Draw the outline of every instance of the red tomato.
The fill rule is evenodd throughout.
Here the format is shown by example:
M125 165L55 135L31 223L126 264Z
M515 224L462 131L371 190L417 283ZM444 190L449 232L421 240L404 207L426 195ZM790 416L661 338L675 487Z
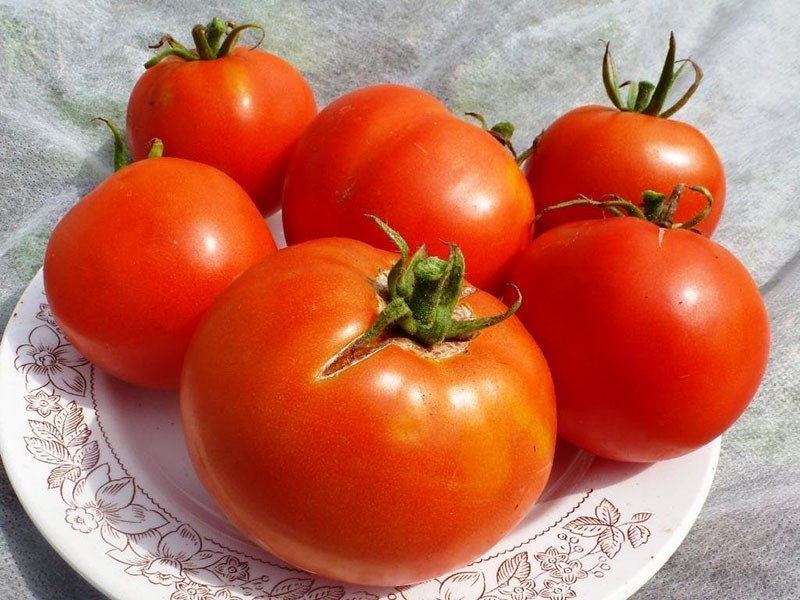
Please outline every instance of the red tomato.
M462 341L438 343L427 349L396 333L370 347L355 342L374 324L382 301L378 283L398 256L354 240L329 237L285 248L253 267L220 296L203 321L187 355L180 396L187 446L201 480L224 513L253 541L293 565L326 577L368 585L397 585L426 579L465 564L486 551L523 518L542 490L551 469L555 440L555 409L552 386L545 359L521 323L513 316ZM504 312L504 305L489 294L476 290L460 300L477 318Z
M226 55L188 60L183 54L168 56L147 69L140 77L130 95L127 117L127 132L134 159L139 160L147 156L152 138L162 138L168 155L195 160L217 167L235 179L249 194L264 215L275 213L279 209L284 173L296 141L317 110L313 93L303 76L290 64L277 56L254 48L234 48Z
M179 158L153 158L131 164L115 173L78 202L57 224L48 243L44 261L44 287L55 319L65 336L91 363L127 382L155 388L177 388L185 349L200 317L220 291L248 267L277 248L265 222L244 190L225 174L209 166Z
M723 247L689 230L666 230L639 218L622 217L569 223L542 234L522 254L511 277L525 298L518 314L541 347L552 370L558 405L559 433L570 442L606 458L628 461L647 462L679 456L703 445L722 434L744 411L756 392L765 369L769 347L768 315L755 283L741 263Z
M583 196L599 200L611 193L633 202L639 201L644 190L667 191L682 183L700 184L708 188L716 200L711 212L697 227L705 234L710 235L718 223L725 197L726 183L722 164L713 146L701 132L685 123L602 106L585 106L569 112L557 120L541 135L532 155L525 165L525 171L539 209ZM601 210L593 207L572 207L546 214L536 224L537 235L562 223L601 216ZM703 206L703 198L688 199L682 203L675 216L677 221L687 220Z
M425 243L430 251L444 257L448 249L441 241L457 243L463 251L468 268L467 279L479 288L498 293L506 282L514 256L530 242L533 202L527 183L513 156L488 132L453 115L441 102L423 91L397 85L375 85L346 94L321 111L301 138L287 173L283 197L283 225L289 245L318 237L337 236L354 238L389 250L390 243L364 214L376 215L404 234L413 248Z
M662 106L658 103L645 113L646 105L621 109L596 105L583 106L568 112L554 122L540 134L524 169L539 210L583 196L598 200L617 195L631 202L638 202L644 191L668 192L679 184L702 185L710 191L715 201L711 212L697 227L703 234L710 236L718 224L724 206L726 183L723 165L711 142L696 128L686 123L666 118L670 113L660 113ZM601 209L584 206L560 210L545 215L536 224L536 236L564 222L601 217ZM697 196L683 201L675 216L676 221L684 221L698 212L704 201ZM608 81L606 86L618 87L615 81ZM675 63L668 60L665 66L671 69ZM670 49L674 55L674 39ZM611 59L607 51L606 64Z

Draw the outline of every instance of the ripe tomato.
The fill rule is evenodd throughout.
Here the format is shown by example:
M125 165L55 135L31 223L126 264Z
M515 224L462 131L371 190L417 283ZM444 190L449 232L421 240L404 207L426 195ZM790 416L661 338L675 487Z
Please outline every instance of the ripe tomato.
M705 235L710 236L718 224L724 206L726 183L723 165L713 145L698 129L686 123L665 118L674 113L675 106L664 113L660 112L668 89L656 89L650 103L632 96L630 105L624 106L615 94L619 87L611 76L610 55L607 49L605 61L606 87L611 90L616 107L593 105L580 107L566 113L546 128L538 138L524 168L539 210L582 196L600 200L613 194L635 203L645 190L665 191L683 183L705 186L716 200L711 212L697 227ZM537 236L563 222L601 217L601 209L584 206L561 210L548 214L536 223ZM675 217L679 221L697 213L703 201L695 197L682 202ZM664 68L670 82L674 63L674 39L671 38L670 51ZM648 99L648 86L638 84L643 96ZM694 91L699 80L699 69L698 78L689 94ZM679 103L686 102L687 95Z
M277 249L264 220L244 190L228 176L210 166L182 159L163 157L135 162L113 174L77 203L57 224L47 246L44 262L44 286L53 315L67 339L91 362L114 376L131 383L158 388L177 388L185 349L200 318L217 294L250 265Z
M133 88L128 104L127 131L134 160L147 156L152 138L163 139L168 155L195 160L217 167L235 179L248 193L265 216L278 211L285 169L296 141L317 110L313 93L303 76L290 64L277 56L255 48L233 48L242 26L232 29L215 18L206 30L195 28L195 39L201 42L210 35L220 35L220 28L229 33L229 41L216 52L212 50L201 51L203 43L192 54L170 39L170 54L146 69Z
M769 344L768 315L755 283L741 263L727 249L696 233L681 229L664 229L639 218L620 217L568 223L540 235L522 254L511 276L525 300L518 314L542 348L552 371L558 404L559 433L570 442L606 458L639 462L649 462L679 456L703 445L720 435L741 415L755 394L767 363Z
M298 144L287 174L283 197L283 225L289 245L317 237L338 236L354 238L390 250L389 242L364 214L376 215L404 234L412 247L426 244L429 250L443 256L448 251L442 241L457 243L463 251L468 267L467 279L475 286L497 293L506 282L514 256L530 242L533 202L527 183L513 156L488 132L453 115L441 102L423 91L397 85L376 85L350 92L329 105L311 123Z
M295 566L331 578L367 585L398 585L426 579L467 563L487 550L523 518L544 487L551 468L555 441L555 409L551 379L540 350L520 322L512 316L466 339L422 345L399 333L382 334L373 345L358 343L373 325L383 302L384 276L398 256L347 238L325 238L291 246L257 264L223 292L203 320L187 354L180 397L187 446L201 481L231 522L256 543ZM459 310L481 317L501 313L506 307L490 294L477 290L461 297Z

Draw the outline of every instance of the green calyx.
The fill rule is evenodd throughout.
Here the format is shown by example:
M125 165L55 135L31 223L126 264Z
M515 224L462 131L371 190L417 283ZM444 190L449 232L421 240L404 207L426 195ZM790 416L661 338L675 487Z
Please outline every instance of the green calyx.
M176 40L170 35L165 35L156 44L149 46L155 49L167 46L166 48L145 63L145 69L151 68L169 56L176 56L186 61L203 60L211 60L229 56L238 43L241 33L248 29L256 29L260 31L260 38L253 48L257 47L262 43L265 33L263 27L254 23L248 23L237 25L230 21L224 21L218 17L214 17L208 25L196 24L192 30L192 35L195 46L195 50L190 50Z
M454 318L454 312L461 297L464 280L465 264L463 254L457 245L451 243L447 260L428 255L424 244L410 256L408 245L401 236L376 217L370 216L376 223L392 240L399 249L401 257L388 273L387 282L388 296L386 305L370 329L362 338L362 342L369 342L385 332L391 326L399 328L402 333L424 346L432 346L446 340L466 339L483 329L501 322L516 312L522 302L519 293L515 303L503 314L491 317L460 320Z
M538 213L535 219L537 221L546 213L574 206L593 206L607 211L615 216L624 216L633 217L645 220L665 229L682 229L693 230L710 212L713 205L713 198L709 190L703 186L678 184L669 195L649 190L643 192L641 205L637 206L631 202L615 195L602 200L596 200L581 196L575 199L549 206ZM681 196L686 189L701 194L706 198L706 202L702 209L693 217L686 222L674 223L674 216L680 201Z
M520 157L513 145L512 138L516 127L511 123L506 121L500 122L490 127L482 114L474 112L467 112L466 115L477 120L480 124L483 130L490 134L493 137L502 145L509 150L517 162L521 165Z
M119 128L109 119L102 117L96 117L93 119L103 122L109 129L113 135L114 143L114 157L113 159L114 171L118 171L128 165L130 161L127 153L123 135ZM157 158L163 156L164 148L163 141L155 137L150 143L151 145L147 158Z
M662 193L648 190L643 193L642 206L645 219L663 228L674 229L685 229L692 230L709 214L713 205L713 198L709 190L703 186L696 185L690 186L680 184L673 189L672 193L668 196ZM674 223L673 218L679 204L681 196L685 189L701 194L706 197L706 202L701 210L689 220L681 223Z
M114 171L118 171L129 164L129 159L127 153L123 136L118 127L109 119L102 117L95 117L94 120L103 122L109 129L113 135L114 145L113 163L114 167Z
M637 112L648 115L664 118L670 117L683 107L699 86L703 73L699 65L690 59L676 60L676 46L674 34L670 32L669 49L658 82L654 84L648 81L627 81L619 83L618 73L610 51L610 43L606 44L602 67L602 75L605 88L610 100L619 110L627 112ZM664 107L673 85L687 64L694 70L694 81L679 99L666 110ZM624 102L622 98L622 87L627 87L627 96Z

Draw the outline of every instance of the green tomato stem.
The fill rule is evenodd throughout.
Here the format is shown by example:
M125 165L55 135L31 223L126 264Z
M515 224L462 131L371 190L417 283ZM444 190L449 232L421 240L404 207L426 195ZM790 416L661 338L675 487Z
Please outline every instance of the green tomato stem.
M464 114L478 120L483 130L490 134L493 137L502 145L509 150L516 161L521 164L517 153L511 140L515 130L514 124L506 121L500 122L490 127L482 114L474 112L468 112Z
M127 155L124 138L119 128L109 119L102 117L95 117L94 120L103 122L110 130L112 132L114 144L113 163L115 172L120 170L129 164L129 160Z
M109 119L102 117L96 117L93 119L104 123L112 133L114 142L114 154L113 163L115 172L120 170L130 164L126 149L125 141L121 130ZM150 143L150 148L147 158L158 158L163 156L164 150L164 144L162 140L158 138L154 138Z
M668 51L665 60L658 82L652 91L652 98L647 104L638 111L648 115L658 116L666 101L667 96L675 79L674 69L676 50L676 45L674 35L671 31L670 35Z
M147 158L149 159L162 157L164 152L164 144L162 140L158 138L154 138L150 143L151 145L148 154Z
M429 347L446 340L464 339L511 316L520 307L521 297L503 314L486 318L456 320L453 316L461 296L464 283L465 263L462 252L457 245L451 243L447 260L428 255L424 244L409 258L408 245L402 237L377 217L370 216L399 249L400 257L388 274L388 302L371 327L364 335L361 343L367 343L385 333L390 326L395 326L405 335L424 346Z
M191 32L195 47L194 51L188 49L169 35L164 35L158 43L150 46L152 48L159 48L165 45L170 46L160 52L147 61L144 66L148 69L156 65L169 56L175 56L185 61L208 60L213 60L226 57L230 55L238 43L242 33L248 29L258 29L261 34L259 39L251 48L255 48L261 45L265 36L264 28L256 23L248 23L237 25L230 21L225 21L215 16L208 25L198 24L193 27Z
M684 106L695 92L699 86L703 76L703 72L700 66L690 59L684 59L678 62L682 63L681 66L675 74L675 80L679 76L686 64L689 64L694 69L695 77L693 82L684 94L680 97L678 101L669 108L660 112L658 116L662 118L668 118L674 114Z
M575 199L555 204L542 209L535 217L536 222L548 213L576 206L592 206L607 211L616 217L631 217L645 220L665 229L684 229L693 230L695 226L708 216L713 205L713 198L709 190L703 186L695 185L678 184L669 195L649 190L643 191L641 208L627 200L615 195L611 195L606 199L597 200L582 196ZM674 223L673 219L683 193L687 189L705 196L706 202L703 208L693 217L686 222Z
M197 56L171 36L167 34L161 37L159 41L149 46L149 48L154 49L162 48L165 45L169 47L152 57L144 65L147 70L169 56L176 56L187 61L197 60Z
M237 45L242 32L248 29L256 29L260 31L260 36L257 42L249 48L254 49L258 47L263 43L266 33L263 27L255 23L246 23L241 25L235 26L231 23L232 28L230 29L217 54L217 58L228 56L232 52L233 48Z
M647 81L641 81L638 83L636 96L632 110L635 112L642 112L650 105L652 96L653 96L656 86Z
M543 134L545 133L543 129L534 139L530 146L523 151L517 155L516 159L517 165L521 167L534 152L540 141Z
M658 81L655 85L647 81L619 83L619 78L615 63L610 51L610 44L606 43L602 66L602 79L607 94L612 103L617 109L627 112L636 112L662 118L668 118L682 108L697 89L703 76L702 69L691 59L676 60L676 44L674 35L671 31L668 51ZM695 77L693 83L673 105L666 109L664 107L675 82L687 64L694 69ZM629 88L627 102L623 102L620 91L625 85ZM676 64L681 66L676 70Z
M212 57L216 57L218 55L222 41L229 27L228 24L218 17L214 17L206 28L205 35L208 46Z
M199 24L192 27L192 36L197 54L197 58L201 60L212 60L216 57L208 38L208 31L205 25Z
M673 189L669 197L662 201L663 227L674 229L684 229L691 230L704 219L705 219L712 209L713 203L713 198L709 190L703 186L697 185L688 185L680 184ZM701 210L689 220L681 223L674 223L673 218L679 204L681 196L686 189L705 196L706 202Z
M646 214L636 205L618 196L612 196L607 200L596 200L583 196L579 196L578 198L549 206L541 210L535 217L535 221L540 220L545 214L556 211L576 206L588 206L595 207L606 210L615 216L628 216L648 220Z
M606 42L604 55L602 65L602 79L607 95L615 107L621 111L625 111L630 110L629 106L623 102L620 93L620 89L619 78L615 63L612 58L610 50L610 42Z

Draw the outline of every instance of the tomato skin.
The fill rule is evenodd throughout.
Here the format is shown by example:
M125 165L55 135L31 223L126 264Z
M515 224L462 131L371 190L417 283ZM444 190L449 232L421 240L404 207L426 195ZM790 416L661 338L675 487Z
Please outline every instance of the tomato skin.
M398 85L376 85L350 92L328 105L309 126L300 141L288 169L283 196L283 225L289 245L315 238L332 236L351 237L385 249L392 249L391 244L365 215L375 215L403 234L413 249L424 243L430 253L445 258L449 249L442 241L457 243L465 255L468 281L480 288L497 294L505 284L515 255L530 242L534 203L524 176L510 153L489 134L476 125L455 117L441 102L423 91Z
M44 287L54 318L68 340L92 363L122 380L147 387L173 389L178 386L183 357L196 324L217 294L250 265L277 249L275 243L261 215L242 188L222 172L203 164L176 158L155 158L133 163L112 175L74 205L55 227L46 250L44 262Z
M731 253L709 239L687 230L664 230L641 219L626 217L568 223L539 236L521 256L512 277L525 299L518 314L542 348L552 370L558 405L559 433L570 442L606 458L637 462L650 462L679 456L712 441L734 423L755 395L766 366L769 349L769 319L759 291L746 269Z
M174 56L168 57L144 72L136 83L129 98L127 118L127 133L135 161L147 157L151 140L157 137L164 142L166 156L182 157L211 165L227 173L246 189L264 216L278 212L284 174L296 141L317 110L313 92L303 76L290 64L277 56L257 49L235 48L230 56L209 60L186 61Z
M537 210L583 196L599 201L611 193L639 205L643 191L650 190L669 195L678 184L702 185L710 191L714 201L711 212L696 228L709 237L718 225L725 201L726 183L723 165L711 142L696 128L683 122L597 105L588 105L569 111L554 122L542 133L531 156L524 165L526 176L537 202ZM598 208L582 206L562 209L545 214L536 224L535 234L539 235L565 222L601 217L603 212ZM706 201L703 196L687 194L681 201L674 218L675 222L685 222L701 211Z
M252 540L293 565L330 578L367 585L398 585L423 580L465 564L490 548L523 517L545 486L552 463L555 440L555 409L552 386L546 363L532 338L515 317L478 333L465 353L433 360L393 344L325 379L318 376L332 356L370 327L379 310L372 282L380 270L388 270L398 256L350 239L317 239L284 249L253 267L220 296L203 321L187 355L180 396L182 417L189 452L201 481L228 518ZM478 290L464 300L477 316L502 313L506 308L492 296Z

